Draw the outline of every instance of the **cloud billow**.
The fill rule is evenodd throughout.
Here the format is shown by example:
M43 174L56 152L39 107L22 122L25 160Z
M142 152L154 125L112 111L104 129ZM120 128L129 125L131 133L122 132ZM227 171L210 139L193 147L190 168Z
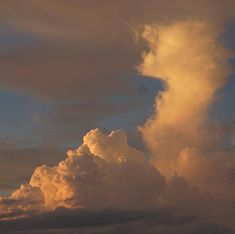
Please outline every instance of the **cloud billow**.
M150 51L143 55L143 61L139 68L143 75L151 76L162 80L167 88L156 97L155 112L140 129L145 142L150 154L150 159L142 152L128 145L126 133L121 130L113 131L108 135L97 129L91 130L84 136L82 145L76 149L67 151L67 158L55 166L49 166L43 165L36 168L28 184L22 185L7 198L1 198L2 222L10 222L15 219L30 219L33 211L38 215L52 213L57 214L59 207L66 213L66 209L71 210L90 210L119 209L131 211L140 211L161 208L165 209L182 210L186 213L191 213L201 216L207 220L224 225L233 225L231 218L235 212L233 208L228 206L234 202L235 189L230 177L234 169L234 153L215 151L211 154L204 149L211 149L217 143L221 136L211 136L207 118L209 109L215 100L216 93L225 83L230 71L230 67L228 61L231 55L229 50L218 42L219 32L217 28L206 22L188 20L190 21L181 21L171 24L151 25L145 26L144 37L148 42ZM199 226L192 233L207 232L224 233L216 227ZM213 175L216 180L212 181Z

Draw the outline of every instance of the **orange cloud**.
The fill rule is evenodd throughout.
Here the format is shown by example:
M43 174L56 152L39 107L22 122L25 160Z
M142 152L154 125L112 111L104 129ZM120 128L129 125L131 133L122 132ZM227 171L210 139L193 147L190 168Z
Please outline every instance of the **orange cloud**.
M178 157L181 151L188 147L202 147L209 134L207 131L207 118L209 109L215 99L216 92L223 86L230 72L230 66L228 60L232 54L218 42L219 32L218 28L204 22L190 21L183 21L174 23L170 25L158 25L146 26L143 36L147 41L151 50L143 55L143 62L139 68L142 74L162 80L165 85L165 90L160 93L156 98L155 113L141 128L144 140L155 157L155 162L158 168L165 174L172 175L173 172L178 170L176 163Z
M160 196L164 193L166 186L165 180L154 167L150 166L145 160L144 155L139 151L131 147L127 143L127 138L124 132L120 130L111 132L108 136L98 129L89 131L84 137L83 144L75 150L69 150L67 154L67 158L56 166L52 167L43 165L37 168L31 178L29 184L21 185L19 189L13 192L10 198L19 202L24 210L33 209L39 210L52 209L61 206L69 208L92 208L92 209L113 207L114 208L130 208L135 209L143 207L151 207L155 204L161 204ZM13 211L19 206L8 206L4 208L4 202L1 207L3 211ZM28 206L20 203L28 199Z

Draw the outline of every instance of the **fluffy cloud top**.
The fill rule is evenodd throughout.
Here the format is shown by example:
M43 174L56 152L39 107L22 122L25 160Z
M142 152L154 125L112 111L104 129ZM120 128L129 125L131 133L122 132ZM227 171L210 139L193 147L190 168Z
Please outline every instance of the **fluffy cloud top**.
M140 151L128 145L125 132L121 130L114 131L109 134L104 134L100 129L93 129L84 136L82 145L76 149L67 151L67 158L57 165L52 167L44 165L37 167L32 176L28 184L23 184L8 197L2 197L0 203L1 211L0 222L8 222L19 219L19 223L23 222L29 218L39 214L39 220L42 215L61 207L71 210L92 210L101 211L105 209L124 210L152 210L162 208L166 210L173 207L178 207L181 211L193 213L197 215L201 215L211 221L217 220L221 224L231 225L231 220L222 218L232 214L233 216L233 209L226 209L232 200L235 193L232 188L226 181L228 168L224 167L223 172L217 175L221 180L216 183L211 183L209 179L210 186L197 186L197 183L188 183L187 178L182 177L176 173L167 179L152 165L146 160L146 156ZM208 179L201 169L202 165L194 160L188 159L188 155L193 155L193 152L185 150L181 156L187 165L190 160L190 167L193 173L196 166L200 169L197 175L192 175L201 181L201 178ZM199 155L206 167L214 169L209 171L210 176L213 175L215 166L218 166L217 161L210 161ZM230 190L231 196L216 196L219 189L223 191L223 195ZM195 151L193 158L201 152ZM209 208L214 210L213 214L208 212ZM220 209L219 214L217 210L219 203Z
M178 170L177 159L181 151L186 148L197 147L203 148L212 137L210 132L208 132L207 118L209 109L213 103L216 93L225 83L230 71L230 66L228 62L231 54L219 41L220 29L206 22L188 20L169 24L146 26L143 36L147 41L149 46L150 51L143 55L143 62L139 68L142 74L162 80L165 85L165 90L156 96L155 114L147 120L145 124L141 129L144 140L155 157L155 161L158 168L165 174L171 175L174 170Z
M145 141L152 155L152 162L147 162L144 154L138 150L128 145L126 135L122 130L114 131L107 135L98 129L92 130L84 136L82 145L74 150L68 150L67 158L54 167L44 165L36 168L28 184L22 185L9 198L1 198L1 206L4 219L16 217L18 211L31 212L42 212L55 209L62 206L71 209L101 209L105 208L128 209L138 209L167 206L177 206L222 221L221 216L231 224L228 216L234 215L234 208L227 209L234 200L234 155L219 152L210 154L205 151L209 139L213 138L208 130L207 118L208 110L215 99L215 95L218 89L222 87L229 73L229 67L228 60L231 53L218 42L219 31L208 23L200 21L183 21L168 25L156 25L146 26L144 36L149 44L150 51L143 56L143 62L140 67L141 73L162 80L167 88L156 99L156 113L145 124L141 129ZM216 182L212 182L212 178L215 174ZM208 213L209 208L213 211ZM218 207L223 209L217 211Z
M44 165L37 168L31 178L29 184L21 185L19 189L12 193L10 199L15 201L28 200L27 206L21 204L23 209L28 210L36 209L41 210L53 209L60 206L71 208L103 208L108 207L119 208L130 208L134 209L146 207L150 207L154 204L159 205L161 201L160 197L166 189L166 181L160 174L155 167L151 166L147 163L143 154L136 149L128 145L125 133L121 130L111 132L108 136L98 129L94 129L85 135L81 146L75 150L69 150L67 154L67 158L56 166L52 167ZM12 210L17 207L13 203ZM10 210L11 205L6 208Z

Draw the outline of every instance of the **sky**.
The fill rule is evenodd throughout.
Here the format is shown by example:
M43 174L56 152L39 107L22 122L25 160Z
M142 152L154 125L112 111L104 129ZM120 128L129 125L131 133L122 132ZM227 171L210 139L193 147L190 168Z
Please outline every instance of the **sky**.
M234 233L235 203L235 91L234 57L235 43L234 0L164 0L102 0L96 1L86 0L20 0L0 1L0 190L0 233L121 233L222 233Z

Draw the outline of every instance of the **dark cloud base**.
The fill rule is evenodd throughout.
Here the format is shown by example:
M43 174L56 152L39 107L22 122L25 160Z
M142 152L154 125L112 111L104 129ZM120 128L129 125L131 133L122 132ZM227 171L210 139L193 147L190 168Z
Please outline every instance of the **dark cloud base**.
M138 210L134 211L105 209L101 211L87 210L77 210L75 209L71 210L63 208L58 208L54 211L40 214L34 214L30 213L30 217L7 221L0 221L0 233L79 233L89 233L96 234L105 233L109 234L124 233L146 234L150 233L163 234L208 234L233 234L235 231L231 229L221 227L215 224L209 223L194 215L190 214L182 214L182 212L177 210L169 209Z

